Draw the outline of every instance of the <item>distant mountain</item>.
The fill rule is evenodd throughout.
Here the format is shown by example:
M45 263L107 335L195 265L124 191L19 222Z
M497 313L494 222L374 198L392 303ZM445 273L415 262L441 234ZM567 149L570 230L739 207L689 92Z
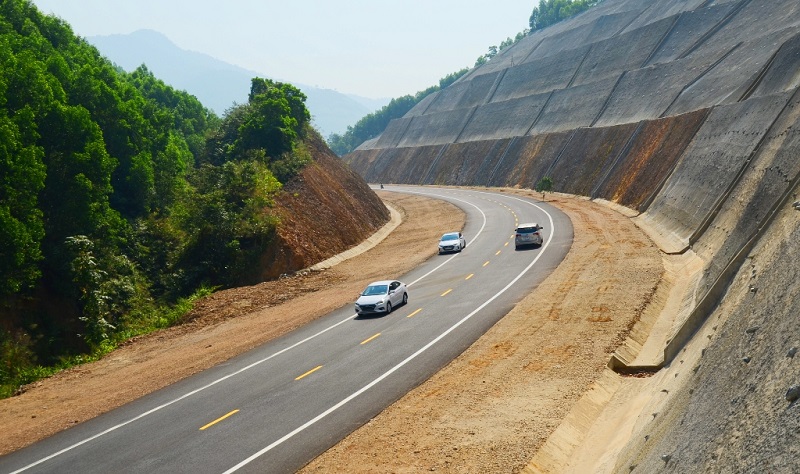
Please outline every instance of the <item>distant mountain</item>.
M254 77L270 77L262 73L248 70L222 61L205 54L181 49L161 33L151 30L141 30L125 35L94 36L85 38L110 60L127 71L131 71L143 64L157 77L175 88L184 90L195 96L207 107L221 115L235 103L246 103L250 87L250 80ZM312 122L325 138L332 133L345 133L347 126L355 124L358 120L388 104L390 99L373 99L340 93L336 91L293 83L307 95L307 106L312 115Z

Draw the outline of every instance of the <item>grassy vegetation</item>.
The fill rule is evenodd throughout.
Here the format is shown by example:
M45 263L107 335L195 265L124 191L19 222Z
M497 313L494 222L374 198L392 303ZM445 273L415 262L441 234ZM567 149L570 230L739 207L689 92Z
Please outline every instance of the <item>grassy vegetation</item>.
M129 319L130 323L114 334L113 338L104 340L96 346L91 353L62 356L56 364L40 365L33 362L33 353L28 348L30 344L25 333L18 333L15 338L8 332L0 341L0 359L4 362L0 368L0 398L6 398L14 395L23 386L51 376L66 369L98 360L132 338L150 333L180 324L183 319L192 309L197 301L211 294L214 289L209 287L201 287L188 297L179 299L173 306L150 308Z

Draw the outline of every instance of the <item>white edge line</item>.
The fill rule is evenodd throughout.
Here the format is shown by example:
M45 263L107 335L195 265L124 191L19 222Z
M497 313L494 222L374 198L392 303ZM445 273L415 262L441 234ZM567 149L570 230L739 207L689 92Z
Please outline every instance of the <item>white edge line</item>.
M405 191L399 191L409 194L415 194L431 196L443 199L452 199L474 207L480 212L483 218L483 222L481 227L476 234L475 238L470 243L476 242L485 228L487 223L487 219L485 213L476 205L451 196L447 196L436 194ZM429 275L438 270L458 255L459 254L455 254L425 274L407 285L409 287L429 276Z
M313 339L358 316L354 314L345 319L326 328L294 344L242 368L170 401L144 412L128 420L113 426L36 461L8 474L18 474L96 439L145 417L169 406L192 396L232 377L246 371ZM483 215L483 224L476 235L475 241L486 226L486 216L480 208L473 204L454 197L428 193L408 192L408 194L424 194L441 198L453 199L475 207ZM438 266L408 285L408 287L422 280L437 270L457 256L457 253Z
M56 457L91 441L125 426L180 401L198 393L267 361L331 330L344 323L353 319L357 315L353 314L345 319L322 330L292 345L237 370L216 380L161 405L157 406L134 417L128 420L113 426L90 437L73 444L37 461L8 474L17 474Z
M227 470L222 474L230 474L234 472L303 431L377 384L427 350L476 314L506 291L531 269L543 254L552 241L554 233L554 224L551 214L539 206L531 202L516 198L539 209L547 215L552 230L550 237L530 264L502 289L470 313L420 349L360 389L289 433Z

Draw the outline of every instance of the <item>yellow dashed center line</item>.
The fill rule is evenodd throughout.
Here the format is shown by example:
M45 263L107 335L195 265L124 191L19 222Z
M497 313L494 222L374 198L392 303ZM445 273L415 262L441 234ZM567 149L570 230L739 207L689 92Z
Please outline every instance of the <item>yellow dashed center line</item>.
M510 245L509 244L509 242L507 242L503 245L506 246Z
M444 292L441 296L445 296L451 292L452 290L453 289L448 289L448 290Z
M315 372L323 367L324 366L320 365L312 369L305 373L295 378L295 380L299 380Z
M221 417L201 427L199 430L205 430L210 427L222 421L240 411L238 410L240 409L236 409Z
M487 261L483 264L483 267L487 266L487 265L491 262Z
M498 250L496 253L496 255L500 255L500 254L502 251L503 250Z
M360 344L363 345L373 340L381 335L381 333L378 333L361 342Z
M467 280L468 280L474 276L474 274L470 274L464 279Z
M423 310L422 309L422 308L416 310L407 316L407 318L410 318L414 316Z

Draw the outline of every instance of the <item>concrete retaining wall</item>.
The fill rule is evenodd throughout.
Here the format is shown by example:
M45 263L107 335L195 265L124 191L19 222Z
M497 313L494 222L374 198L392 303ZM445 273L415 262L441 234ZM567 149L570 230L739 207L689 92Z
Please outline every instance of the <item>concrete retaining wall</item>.
M545 93L513 100L494 102L478 107L461 134L458 138L458 142L475 141L520 136L525 135L539 115L549 97L549 93Z
M490 174L510 140L504 139L472 142L460 144L452 144L445 149L424 184L480 185L486 185Z
M665 63L680 59L687 53L711 31L719 25L732 11L735 5L734 3L728 3L713 6L694 11L686 11L681 14L668 36L647 64Z
M694 10L701 7L705 3L709 3L705 0L659 0L658 3L651 2L646 9L631 22L631 24L622 32L624 33L638 29L666 18L679 15L688 10Z
M391 120L386 129L382 133L375 143L375 148L392 148L397 146L414 118L413 116L407 116L405 117Z
M685 89L672 106L666 111L666 115L675 115L698 109L704 106L734 103L742 99L749 88L754 84L782 43L796 35L799 28L790 28L742 44L734 49L709 71ZM707 52L705 48L696 54Z
M499 165L495 167L488 183L489 186L506 187L520 187L534 189L539 181L555 161L564 147L572 132L557 133L515 138L509 144L505 152L505 157Z
M433 93L426 96L407 113L404 117L412 117L421 115L425 114L428 108L438 97L441 92L442 91L438 91Z
M673 17L664 19L625 34L594 43L589 53L581 65L572 84L576 86L619 76L624 72L642 67L672 26L677 18Z
M617 78L611 78L606 80L560 90L554 91L542 113L529 134L536 134L556 132L591 126L603 109L609 96L616 86Z
M734 105L716 107L700 129L662 191L643 216L646 221L664 235L689 245L691 236L698 231L733 182L760 141L789 98L785 94L754 99Z
M690 276L676 271L674 285L660 289L662 304L655 300L646 326L635 327L618 361L620 372L663 369L688 378L695 393L674 387L658 392L661 401L675 396L676 403L643 413L615 472L671 470L685 472L771 469L777 473L796 465L798 420L783 396L798 374L786 352L797 343L797 212L792 207L800 186L800 3L796 0L605 0L582 15L535 33L417 107L401 121L393 122L382 137L344 159L369 180L420 184L508 186L533 188L544 175L552 177L555 191L588 196L633 210L630 214L666 253L665 260L690 261ZM555 472L568 463L574 447L555 435L552 443L538 454ZM693 345L711 350L694 365L681 367L684 352ZM561 430L588 429L580 410ZM648 327L668 328L653 338ZM758 449L760 465L748 455ZM665 463L660 454L672 455Z
M782 45L769 65L764 75L759 82L753 93L753 97L759 97L797 88L800 84L800 76L797 71L798 58L800 58L800 35L795 35Z
M651 120L664 116L664 113L684 90L687 84L691 83L707 65L699 64L690 58L664 64L660 64L626 72L617 85L608 101L602 114L593 126L609 126L622 122L632 121Z
M455 142L475 109L459 109L450 111L428 114L422 116L414 117L396 146L403 147L431 145L451 143Z
M599 184L627 144L638 124L627 124L614 127L600 128L584 128L576 130L557 160L546 174L552 178L554 190L561 192L586 196L590 196L593 189Z
M589 50L588 46L564 52L562 55L541 58L509 69L504 76L492 99L494 101L503 101L551 91L557 89L563 89L568 86L581 62Z
M461 82L457 84L453 84L445 89L440 91L425 111L425 115L433 114L443 112L448 112L454 109L460 108L458 105L462 97L469 89L473 87L473 81L466 82ZM490 74L486 76L492 77L496 74Z
M721 205L718 212L694 245L695 251L709 263L704 274L704 286L710 288L721 275L724 269L765 224L771 213L789 189L794 187L800 173L800 98L796 92L792 99L772 126L755 155L745 168L739 180Z
M597 189L592 197L605 199L638 211L643 211L654 196L662 187L674 168L678 160L706 118L709 110L701 110L690 114L643 122L628 151L623 155L604 181Z
M464 108L470 108L484 104L488 102L497 85L507 71L504 69L495 73L485 74L470 81L471 86L462 96L455 108L461 109Z

